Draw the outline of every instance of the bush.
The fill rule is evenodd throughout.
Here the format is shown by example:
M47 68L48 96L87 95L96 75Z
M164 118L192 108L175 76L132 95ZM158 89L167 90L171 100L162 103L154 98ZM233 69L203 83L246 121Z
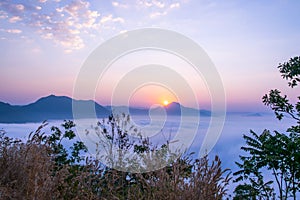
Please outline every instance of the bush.
M159 170L141 173L133 173L121 171L106 166L98 160L90 157L83 157L81 153L87 150L83 143L79 142L74 142L70 149L65 148L62 141L66 139L72 140L75 136L73 129L76 125L71 121L65 121L62 125L63 131L58 127L52 127L50 136L42 133L43 128L48 124L44 123L35 132L31 134L26 142L7 137L3 131L0 133L0 199L114 199L222 199L226 194L228 185L231 178L228 170L221 170L221 162L218 156L210 163L207 156L195 160L189 155L182 156L169 163L164 167ZM136 144L139 150L147 150L155 148L149 143L143 143L144 147ZM124 141L129 137L122 134L122 138L117 138Z

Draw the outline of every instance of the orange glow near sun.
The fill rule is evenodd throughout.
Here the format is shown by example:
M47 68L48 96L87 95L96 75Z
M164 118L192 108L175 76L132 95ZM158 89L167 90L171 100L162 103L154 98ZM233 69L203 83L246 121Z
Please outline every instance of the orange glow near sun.
M163 102L164 106L167 106L169 103L169 101L165 100Z
M134 107L138 107L149 108L152 106L156 106L160 105L161 106L165 106L170 105L171 102L178 102L177 96L174 94L167 88L165 88L159 85L154 85L148 84L150 85L143 85L142 87L138 88L132 93L128 102L130 106Z

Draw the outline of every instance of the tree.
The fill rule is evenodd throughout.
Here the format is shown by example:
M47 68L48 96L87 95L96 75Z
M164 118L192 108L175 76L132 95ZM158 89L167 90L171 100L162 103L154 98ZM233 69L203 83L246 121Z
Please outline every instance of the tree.
M298 96L298 101L296 104L292 104L286 95L282 95L280 90L274 89L262 97L263 103L271 108L279 121L288 116L296 121L296 125L292 126L286 130L286 133L279 133L277 130L272 133L268 130L264 130L260 136L251 130L251 136L243 135L247 145L241 148L241 149L247 153L247 156L240 156L241 163L236 162L236 165L241 169L233 174L238 177L235 180L236 182L245 180L249 183L237 187L235 191L236 197L243 197L240 195L250 195L252 199L257 196L266 199L275 198L272 194L276 191L271 189L271 184L276 185L279 192L278 197L281 199L286 199L290 197L296 199L297 192L300 192L300 127L300 96ZM288 80L288 86L295 89L300 81L300 57L293 57L287 63L279 64L278 68L281 74L282 78ZM266 181L262 172L264 170L269 170L275 179Z
M259 194L258 190L255 189L252 185L248 184L243 184L239 185L235 188L234 193L236 194L233 198L233 200L242 200L240 199L247 200L256 200Z

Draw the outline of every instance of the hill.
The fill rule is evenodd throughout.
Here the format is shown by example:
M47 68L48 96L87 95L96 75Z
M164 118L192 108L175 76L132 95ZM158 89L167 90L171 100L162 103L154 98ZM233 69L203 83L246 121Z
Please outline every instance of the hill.
M35 102L27 105L21 106L17 106L6 103L0 102L0 123L16 123L37 122L41 122L45 120L73 119L72 108L72 103L73 99L65 96L59 96L51 95L46 97L41 98ZM74 100L74 102L83 107L87 106L92 104L95 108L96 113L98 117L105 117L110 114L110 110L107 109L93 101L89 100ZM90 117L89 113L85 113L81 116L84 118Z
M164 107L165 110L167 115L181 115L181 113L184 113L186 115L196 115L200 114L200 116L211 116L211 112L207 110L199 110L183 106L177 102L173 102ZM107 106L106 108L110 110L115 110L117 114L118 113L128 113L132 115L148 115L149 113L149 109L145 108L138 108L122 106ZM153 114L157 114L162 113L159 111L163 108L159 107L158 107L153 109Z

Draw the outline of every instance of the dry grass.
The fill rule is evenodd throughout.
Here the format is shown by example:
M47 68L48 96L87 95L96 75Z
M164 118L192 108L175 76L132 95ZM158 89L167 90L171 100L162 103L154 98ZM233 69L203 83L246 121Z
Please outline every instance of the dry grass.
M98 161L91 158L86 158L84 162L63 164L58 168L55 159L56 155L50 142L48 137L41 133L42 125L36 132L32 134L26 142L6 137L4 132L0 132L0 199L150 199L221 199L225 197L230 179L230 173L226 170L221 170L221 162L217 155L211 163L207 156L198 160L192 160L190 155L176 159L175 161L162 169L145 173L135 173L123 172L112 169L105 166Z

